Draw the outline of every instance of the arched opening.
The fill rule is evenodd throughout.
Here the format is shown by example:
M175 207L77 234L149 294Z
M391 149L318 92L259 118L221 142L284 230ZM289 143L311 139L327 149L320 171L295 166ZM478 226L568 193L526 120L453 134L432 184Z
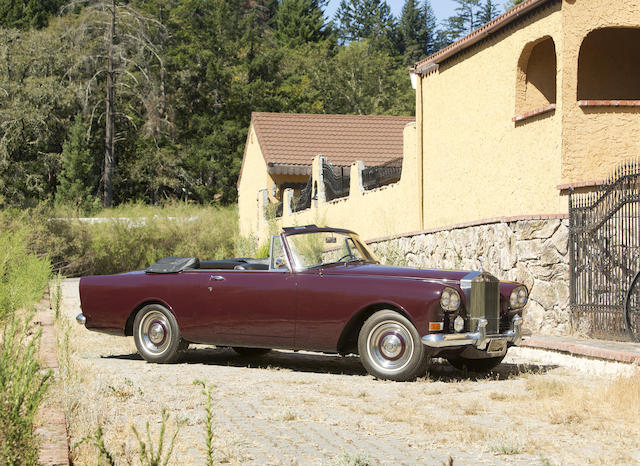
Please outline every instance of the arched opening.
M555 44L551 37L547 36L530 43L525 46L518 62L516 97L516 114L523 114L540 110L550 109L549 106L556 103L556 84L557 64Z
M640 94L640 37L640 28L604 28L593 31L586 36L580 48L578 63L578 73L577 100L640 100Z

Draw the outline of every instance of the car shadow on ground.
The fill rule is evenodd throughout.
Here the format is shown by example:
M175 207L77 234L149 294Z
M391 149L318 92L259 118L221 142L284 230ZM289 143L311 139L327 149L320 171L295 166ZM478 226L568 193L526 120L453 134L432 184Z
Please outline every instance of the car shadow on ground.
M354 355L341 356L337 355L317 353L274 350L261 356L240 356L230 348L196 347L186 351L177 364L201 364L205 365L290 371L310 373L348 375L357 376L368 376L367 372L361 364L358 356ZM493 380L505 380L527 374L542 374L559 367L552 364L521 364L503 363L487 374L476 374L456 369L443 359L433 359L427 378L432 381L451 382ZM138 353L103 356L110 359L143 360Z

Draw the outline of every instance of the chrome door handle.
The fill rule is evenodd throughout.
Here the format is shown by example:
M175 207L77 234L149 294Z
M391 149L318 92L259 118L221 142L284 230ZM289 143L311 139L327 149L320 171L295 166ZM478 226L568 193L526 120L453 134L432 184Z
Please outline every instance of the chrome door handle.
M211 275L209 279L211 281L223 281L226 279L222 276L218 275Z

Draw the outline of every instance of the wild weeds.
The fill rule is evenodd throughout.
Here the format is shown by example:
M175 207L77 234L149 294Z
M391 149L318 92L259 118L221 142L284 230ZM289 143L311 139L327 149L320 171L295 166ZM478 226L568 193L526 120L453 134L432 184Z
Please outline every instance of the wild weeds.
M160 430L158 438L158 446L154 446L150 431L149 422L147 421L145 427L145 438L142 437L133 425L132 430L138 441L139 447L139 458L141 466L166 466L172 454L176 438L180 428L184 422L178 422L178 423L171 438L166 451L164 451L165 444L166 426L169 416L164 408L161 415L162 417Z
M202 394L206 396L206 400L205 409L206 413L205 424L205 438L207 450L207 455L206 462L208 466L212 466L214 462L213 456L214 452L213 447L213 421L212 398L212 392L214 388L213 386L207 387L204 381L200 380L195 380L193 383L202 387Z
M36 356L40 338L41 330L34 332L31 323L34 315L34 311L21 314L19 310L29 309L42 296L50 275L50 266L48 260L28 253L25 228L0 231L0 413L0 464L33 464L37 461L38 451L33 431L34 416L50 384L51 371L42 372Z
M23 318L12 313L9 316L2 333L0 345L0 464L32 464L36 462L38 453L32 429L35 413L49 386L52 375L51 371L41 372L41 367L36 357L41 330L32 333L30 323L33 313Z
M98 452L97 464L100 466L103 464L106 464L110 466L115 466L115 462L114 457L111 453L106 447L104 440L104 436L103 431L101 426L98 426L97 430L95 435L91 436L87 436L80 440L80 441L73 445L73 449L85 443L92 445L97 448ZM107 463L103 463L104 460Z

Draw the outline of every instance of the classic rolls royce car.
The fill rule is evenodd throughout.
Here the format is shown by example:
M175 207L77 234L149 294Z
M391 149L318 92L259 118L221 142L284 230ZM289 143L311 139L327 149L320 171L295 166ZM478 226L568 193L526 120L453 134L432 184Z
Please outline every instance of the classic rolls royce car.
M501 362L510 346L519 344L521 338L522 310L528 299L528 290L520 283L500 281L489 273L478 271L430 270L382 265L362 240L351 230L310 226L288 228L271 238L269 259L239 258L211 261L182 257L164 258L145 270L113 275L83 277L80 281L81 312L76 320L90 330L134 337L139 354L149 363L175 362L191 342L232 348L241 355L259 355L273 349L287 349L358 355L367 371L377 378L401 381L410 380L425 374L430 357L445 357L455 368L486 372Z

